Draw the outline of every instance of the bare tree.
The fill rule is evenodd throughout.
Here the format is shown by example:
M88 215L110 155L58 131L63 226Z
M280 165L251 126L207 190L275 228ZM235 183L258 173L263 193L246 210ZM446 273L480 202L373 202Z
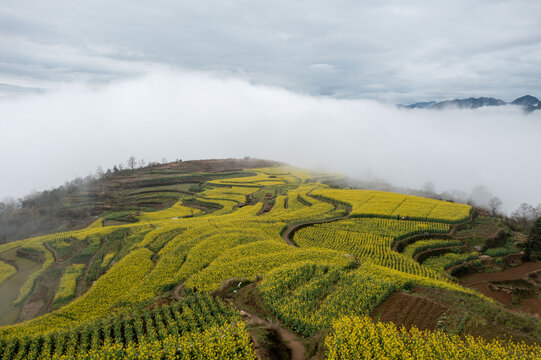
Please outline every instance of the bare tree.
M535 209L535 216L536 218L540 218L541 216L541 202L540 205L539 203Z
M127 161L128 168L131 168L129 169L134 170L135 167L137 162L136 163L136 158L133 156L131 156Z
M489 200L488 205L492 215L495 216L499 209L502 205L503 203L500 198L499 198L495 196Z
M162 164L166 164L167 163L167 159L164 157L162 157L161 162Z
M146 164L144 159L140 159L142 160L139 160L139 167L141 168L145 167L145 163Z
M1 202L0 203L0 216L4 214L10 214L16 211L21 208L21 201L14 198L8 197L7 198L3 198Z
M531 224L535 219L536 211L533 206L526 203L522 203L516 210L511 213L511 217L520 224L524 229L528 229Z
M98 166L96 170L96 177L99 179L103 177L104 176L104 172L102 167L100 166Z

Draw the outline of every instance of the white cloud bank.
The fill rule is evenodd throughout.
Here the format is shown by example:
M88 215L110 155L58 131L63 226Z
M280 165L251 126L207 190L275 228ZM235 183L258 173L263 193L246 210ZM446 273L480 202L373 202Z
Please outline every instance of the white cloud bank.
M475 110L417 111L402 110L370 101L333 99L301 95L278 88L254 85L242 80L202 73L162 69L137 79L116 82L100 88L72 85L56 92L0 101L0 196L21 196L35 188L39 190L59 185L76 176L85 176L99 165L107 169L133 155L146 160L220 158L249 156L283 161L295 165L341 172L357 178L380 177L395 185L420 188L427 182L434 182L438 191L456 189L468 192L475 186L484 185L503 200L505 209L512 210L522 202L541 203L541 166L537 163L541 149L541 112L526 115L514 107L487 108Z

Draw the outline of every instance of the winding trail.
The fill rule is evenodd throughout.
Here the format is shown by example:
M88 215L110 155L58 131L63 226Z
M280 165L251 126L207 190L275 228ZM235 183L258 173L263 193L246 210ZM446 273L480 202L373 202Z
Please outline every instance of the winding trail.
M287 227L289 228L284 232L282 236L287 244L293 246L298 247L298 245L293 241L293 237L295 232L305 227L311 226L316 224L320 224L333 222L342 220L350 218L352 209L348 206L346 209L346 215L339 217L324 219L323 220L309 221ZM326 202L333 205L337 208L337 204L330 201L322 200L324 199L315 198L309 195L311 197L318 201Z
M184 284L184 282L182 282L173 289L173 295L176 300L179 300L183 297L180 294L181 290L183 290Z
M306 349L303 343L299 340L297 336L288 330L284 327L276 325L253 314L244 311L245 321L247 325L252 325L261 326L267 329L271 329L276 331L282 343L289 349L290 355L291 360L306 360ZM253 339L255 345L256 341L257 343L257 339Z
M55 262L58 262L59 258L57 254L55 249L53 249L46 241L42 243L46 249L52 253L53 257Z
M316 224L320 224L334 222L350 218L349 212L347 215L340 217L321 220L315 221L311 221L291 226L283 233L283 238L289 245L294 246L298 246L293 240L294 233L299 230L305 227L311 226Z
M456 245L454 246L447 246L428 249L417 253L413 256L413 260L419 263L419 264L423 263L425 259L422 258L426 256L426 258L432 257L434 255L438 256L450 252L455 249L458 248L465 246L463 245ZM421 257L422 261L419 261Z
M223 284L221 288L212 294L221 298L226 302L236 307L246 324L256 351L257 358L263 360L284 359L305 360L307 355L307 351L304 343L302 337L296 334L278 319L275 316L270 310L266 308L260 294L256 291L254 291L258 283L250 283L241 287L235 286L235 292L231 291L233 285L237 285L236 281L230 280ZM269 338L261 337L261 331L263 328L268 335L272 334L270 343Z

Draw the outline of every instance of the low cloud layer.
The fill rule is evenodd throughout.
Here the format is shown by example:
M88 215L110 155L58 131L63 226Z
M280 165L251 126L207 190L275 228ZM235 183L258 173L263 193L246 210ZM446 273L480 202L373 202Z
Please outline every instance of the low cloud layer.
M277 160L308 168L339 172L358 178L380 178L398 186L422 188L427 182L432 182L438 191L457 189L469 193L474 186L482 185L503 200L505 210L512 210L522 202L541 204L541 170L537 158L541 151L541 112L524 115L520 109L511 106L470 110L447 110L443 111L405 110L370 101L334 99L302 95L278 88L254 85L240 79L203 73L162 69L157 69L146 76L95 88L71 85L54 92L0 101L0 196L21 196L33 189L43 190L60 184L75 177L89 174L100 165L105 169L125 160L131 155L144 160L220 158L249 156Z

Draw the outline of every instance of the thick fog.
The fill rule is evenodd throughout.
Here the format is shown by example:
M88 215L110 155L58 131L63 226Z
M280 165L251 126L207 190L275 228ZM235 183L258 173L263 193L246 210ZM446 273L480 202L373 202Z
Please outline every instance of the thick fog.
M93 88L83 85L67 85L54 92L0 100L0 196L21 196L34 189L41 190L60 185L67 180L92 173L99 165L106 169L133 156L147 161L238 157L248 156L282 161L306 168L339 172L359 179L382 179L398 186L421 188L432 182L436 191L459 190L469 194L474 187L481 185L502 199L507 212L522 203L541 204L541 167L538 160L541 153L541 111L526 115L518 108L511 106L473 110L405 110L371 101L334 99L300 94L277 88L252 84L247 81L217 74L155 68L149 75Z

